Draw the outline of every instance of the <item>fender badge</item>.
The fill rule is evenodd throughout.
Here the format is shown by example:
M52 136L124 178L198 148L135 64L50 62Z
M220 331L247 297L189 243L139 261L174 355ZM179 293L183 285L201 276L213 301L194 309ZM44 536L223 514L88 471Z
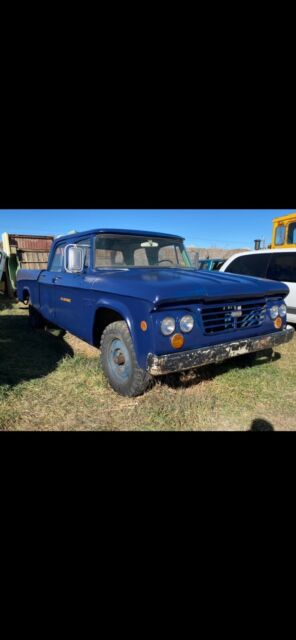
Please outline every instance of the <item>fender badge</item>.
M71 303L73 301L69 298L60 297L60 300L63 302Z

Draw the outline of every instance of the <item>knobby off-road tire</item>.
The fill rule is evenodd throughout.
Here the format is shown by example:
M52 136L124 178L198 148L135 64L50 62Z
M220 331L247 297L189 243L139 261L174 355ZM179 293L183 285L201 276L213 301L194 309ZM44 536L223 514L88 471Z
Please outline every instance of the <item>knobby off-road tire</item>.
M29 305L29 323L32 329L36 330L37 329L43 329L45 325L44 319L43 318L39 312L31 305Z
M101 362L104 373L108 380L111 387L122 396L135 397L142 395L150 385L153 377L147 372L138 366L132 339L126 322L122 321L117 321L107 326L102 335L101 342Z

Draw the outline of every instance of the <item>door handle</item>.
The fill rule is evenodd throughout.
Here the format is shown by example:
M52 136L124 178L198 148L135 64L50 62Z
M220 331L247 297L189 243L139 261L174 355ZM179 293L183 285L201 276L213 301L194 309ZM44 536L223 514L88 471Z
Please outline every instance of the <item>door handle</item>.
M57 283L55 282L61 279L61 277L53 277L52 279L52 283Z

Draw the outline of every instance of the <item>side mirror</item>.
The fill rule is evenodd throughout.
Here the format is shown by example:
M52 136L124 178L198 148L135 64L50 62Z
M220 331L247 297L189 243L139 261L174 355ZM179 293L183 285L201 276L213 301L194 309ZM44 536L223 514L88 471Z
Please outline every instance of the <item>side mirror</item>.
M67 245L65 249L65 256L64 260L65 270L70 273L81 273L83 270L83 258L84 254L82 248L75 245Z

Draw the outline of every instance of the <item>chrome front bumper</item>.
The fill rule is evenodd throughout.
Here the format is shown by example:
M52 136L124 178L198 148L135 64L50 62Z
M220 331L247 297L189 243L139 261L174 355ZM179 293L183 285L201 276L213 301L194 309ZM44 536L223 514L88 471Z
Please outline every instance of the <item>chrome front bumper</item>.
M148 355L148 365L147 369L151 375L158 376L190 369L213 363L218 363L231 358L258 351L276 347L281 344L288 342L292 339L295 332L291 326L287 326L284 330L265 335L220 344L193 350L158 356L151 354Z

